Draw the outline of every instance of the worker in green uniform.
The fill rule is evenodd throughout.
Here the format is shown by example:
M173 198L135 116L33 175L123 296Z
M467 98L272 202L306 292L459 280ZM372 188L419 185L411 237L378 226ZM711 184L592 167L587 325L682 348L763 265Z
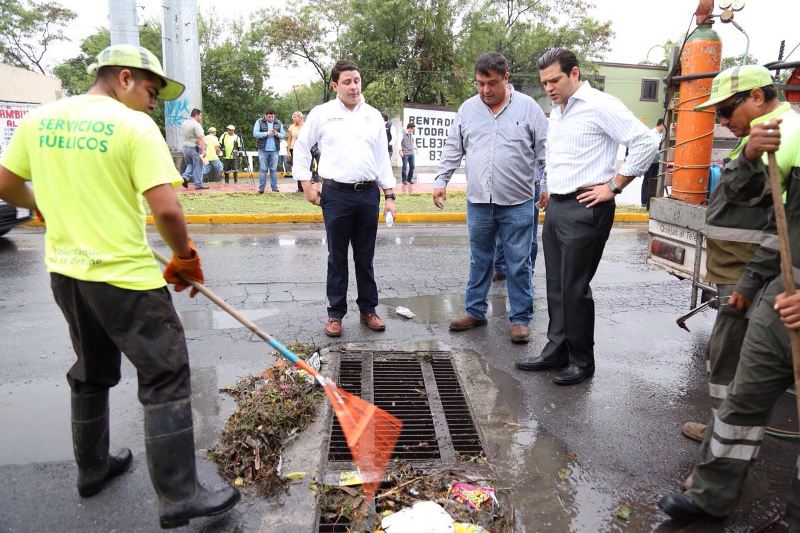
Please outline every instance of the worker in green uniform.
M665 496L658 506L671 517L685 522L724 517L732 511L740 494L749 468L759 450L772 409L779 398L794 381L788 329L800 329L800 292L786 298L777 253L777 238L766 235L754 257L761 270L758 275L764 279L772 278L751 317L741 350L738 366L724 398L705 432L703 458L693 469L691 486L685 493ZM736 120L737 115L758 107L757 118L751 121L749 138L737 157L726 166L726 171L739 173L752 184L767 181L767 153L774 151L785 194L791 252L794 268L800 267L800 115L787 103L778 102L771 78L763 78L764 86L740 91L739 77L744 67L735 67L721 72L713 81L710 99L702 107L716 106L717 114ZM787 506L787 515L793 528L800 527L800 482L795 468L792 493ZM736 306L736 299L733 295L727 303ZM795 273L795 283L800 282L800 277ZM762 260L772 256L773 261Z
M772 251L753 257L765 235L775 235L775 228L767 225L772 206L770 192L764 175L750 176L727 166L736 160L749 139L750 123L763 115L765 109L754 106L744 106L735 114L737 108L719 108L719 122L742 140L727 157L718 184L712 192L706 212L706 225L704 229L707 245L706 280L716 285L721 304L713 327L708 350L709 391L712 408L715 412L727 394L727 388L735 373L748 321L747 312L759 289L763 288L769 280L763 277L764 267L759 264L767 261L770 266L775 259ZM730 73L735 75L739 93L768 85L771 98L767 104L770 109L778 105L768 70L761 66L749 65L740 67ZM686 422L681 429L684 435L699 442L703 442L706 423ZM754 262L748 270L744 269L750 260Z
M156 56L142 47L116 44L103 50L88 71L97 73L95 82L86 94L60 100L34 109L22 120L0 163L0 198L14 205L38 210L46 220L45 259L55 300L66 318L77 359L67 374L71 395L73 449L78 468L77 491L84 498L97 494L113 477L126 473L133 459L129 448L113 454L109 450L109 388L119 383L121 352L137 367L138 397L144 408L147 464L158 499L161 528L185 526L191 518L219 514L235 506L240 493L232 487L209 491L199 483L196 471L188 355L182 325L175 311L165 281L174 284L177 292L189 286L181 277L203 281L203 273L198 252L188 235L183 213L174 190L182 181L159 129L150 116L158 99L171 100L181 96L184 86L166 77ZM144 199L150 207L159 232L174 254L163 276L146 241Z

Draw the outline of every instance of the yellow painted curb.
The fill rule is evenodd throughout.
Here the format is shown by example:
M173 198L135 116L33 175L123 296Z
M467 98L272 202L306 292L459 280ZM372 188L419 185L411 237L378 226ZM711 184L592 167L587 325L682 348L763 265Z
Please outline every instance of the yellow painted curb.
M227 224L275 224L298 223L320 223L324 221L321 213L305 213L303 214L221 214L185 215L188 224L220 225ZM444 223L448 222L466 223L466 213L399 213L395 220L400 223ZM649 218L647 213L616 213L614 223L647 223ZM41 227L42 225L38 220L34 219L23 225L29 227ZM154 224L152 216L147 216L147 224ZM543 212L538 218L541 223L544 219ZM380 215L380 222L384 222L383 215Z

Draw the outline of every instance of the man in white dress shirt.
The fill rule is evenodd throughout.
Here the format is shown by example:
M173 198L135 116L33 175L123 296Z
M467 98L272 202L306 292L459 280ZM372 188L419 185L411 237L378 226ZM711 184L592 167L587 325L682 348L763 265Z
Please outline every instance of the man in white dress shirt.
M357 301L361 322L374 331L383 331L386 327L376 313L379 292L374 278L373 263L381 189L385 198L385 213L395 214L394 178L386 145L386 132L381 113L364 102L361 92L360 70L353 62L338 61L331 71L331 85L338 97L315 108L310 112L295 145L294 179L301 182L307 201L322 208L328 244L327 282L328 312L325 334L331 337L341 337L343 316L347 313L348 249L352 244L358 294ZM320 153L318 173L324 179L322 192L311 184L311 149L317 143Z
M594 375L594 306L590 284L598 266L614 220L615 198L629 182L646 172L657 151L656 139L642 122L615 97L592 88L581 76L576 55L561 47L546 51L538 63L541 82L552 103L546 150L549 198L542 236L545 259L549 323L547 344L538 357L522 359L515 364L521 370L557 370L552 382L562 385L574 385ZM630 149L619 171L615 172L616 156L620 143Z

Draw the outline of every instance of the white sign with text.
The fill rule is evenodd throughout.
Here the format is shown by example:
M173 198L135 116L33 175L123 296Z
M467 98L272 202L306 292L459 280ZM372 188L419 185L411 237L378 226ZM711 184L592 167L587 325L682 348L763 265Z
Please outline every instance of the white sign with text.
M409 123L414 123L416 126L414 134L417 149L416 166L437 166L442 156L443 148L456 114L452 111L436 110L413 108L404 108L402 130L404 134ZM463 159L460 165L464 165Z

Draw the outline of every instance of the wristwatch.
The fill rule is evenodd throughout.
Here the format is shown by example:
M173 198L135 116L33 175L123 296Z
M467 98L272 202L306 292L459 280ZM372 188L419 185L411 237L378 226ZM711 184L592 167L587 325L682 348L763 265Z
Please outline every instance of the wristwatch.
M618 186L615 182L613 178L607 184L612 193L616 194L620 194L622 192L622 188Z
M395 200L396 198L395 194L393 193L389 194L385 194L384 198L386 199L384 200Z

